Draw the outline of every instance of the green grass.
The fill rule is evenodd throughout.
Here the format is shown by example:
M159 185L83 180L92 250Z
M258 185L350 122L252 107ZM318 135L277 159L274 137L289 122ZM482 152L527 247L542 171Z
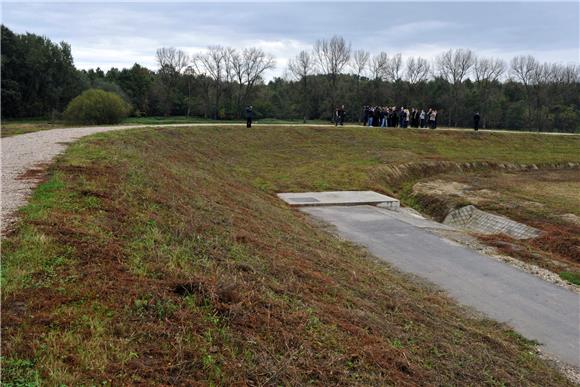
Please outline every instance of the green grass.
M144 117L129 117L124 120L122 124L131 124L148 125L171 124L198 123L218 123L220 122L215 120L199 117L173 116L165 117L167 116L146 116ZM242 123L242 120L236 120L235 123Z
M150 117L130 117L124 120L123 124L138 124L149 125L170 124L193 123L223 123L227 124L232 123L245 123L246 121L241 119L233 120L217 120L198 117L172 116L168 117L160 116L154 116ZM262 119L254 119L254 122L260 124L302 124L304 120L294 119L283 119L266 118ZM326 124L329 122L322 120L308 120L307 124Z
M561 278L573 284L578 285L580 286L580 273L576 272L562 272L559 274Z
M520 135L517 143L507 141L504 134L435 133L352 128L278 127L234 127L148 128L94 135L71 145L50 170L51 177L37 189L14 232L2 240L2 322L3 354L11 371L2 383L79 384L272 384L409 385L417 383L445 385L568 385L565 378L535 354L534 345L498 323L469 317L455 302L372 258L361 248L335 238L311 223L305 215L284 205L274 196L277 191L319 189L375 189L385 192L395 189L380 179L384 164L423 160L503 160L540 163L578 161L577 139Z

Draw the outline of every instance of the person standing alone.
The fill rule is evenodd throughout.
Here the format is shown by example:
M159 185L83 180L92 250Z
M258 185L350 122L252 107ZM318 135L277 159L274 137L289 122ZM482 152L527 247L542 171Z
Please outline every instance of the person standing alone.
M251 128L252 124L253 116L253 108L251 105L246 107L245 111L247 123L247 128Z
M345 114L344 105L340 106L342 107L337 107L335 113L335 126L339 126L337 125L343 126L344 124L344 118Z
M479 112L476 112L474 115L474 130L477 131L478 131L479 128L480 116Z

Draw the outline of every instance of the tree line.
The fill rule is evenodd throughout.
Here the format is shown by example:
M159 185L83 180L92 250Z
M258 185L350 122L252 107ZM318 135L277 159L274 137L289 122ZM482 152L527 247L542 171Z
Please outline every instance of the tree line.
M431 60L419 57L402 58L402 54L374 53L354 48L341 36L316 41L311 50L301 52L289 61L283 75L265 83L265 75L276 66L275 58L258 47L238 48L211 46L202 52L189 54L172 47L159 48L156 52L158 70L154 71L136 63L130 68L77 70L74 65L70 46L64 42L57 44L44 37L29 33L17 35L2 25L2 118L33 117L58 118L69 101L84 90L92 88L115 92L131 105L132 116L163 116L180 115L222 119L241 118L245 105L253 104L256 117L309 120L316 119L330 120L336 106L345 104L347 121L361 121L363 105L432 108L439 110L439 123L450 126L470 126L474 112L478 111L482 118L482 127L521 130L566 131L570 132L580 130L580 67L576 64L542 63L532 56L516 56L509 63L499 58L478 56L470 49L450 49Z

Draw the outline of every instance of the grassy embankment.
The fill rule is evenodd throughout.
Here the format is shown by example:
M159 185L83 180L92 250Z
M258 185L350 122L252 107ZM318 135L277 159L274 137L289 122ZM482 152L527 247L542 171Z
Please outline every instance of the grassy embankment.
M525 163L578 161L578 139L520 135L517 142L507 141L504 134L441 133L322 128L197 128L143 129L95 135L72 145L50 170L48 179L35 192L16 229L3 240L2 286L3 294L3 381L55 384L139 383L188 384L194 382L276 384L346 384L567 385L563 377L536 356L533 344L498 323L471 317L446 297L370 258L362 249L339 240L312 225L304 215L285 206L274 196L274 192L328 189L374 189L391 192L372 172L386 163L427 159L472 160L500 160Z

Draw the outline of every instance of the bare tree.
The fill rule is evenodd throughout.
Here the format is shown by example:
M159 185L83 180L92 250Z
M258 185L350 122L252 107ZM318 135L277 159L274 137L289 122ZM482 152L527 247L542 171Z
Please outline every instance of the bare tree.
M224 79L227 84L235 81L236 75L235 66L235 62L239 60L239 54L235 49L227 46L224 50Z
M266 54L262 49L252 47L244 49L240 54L233 50L231 51L228 57L232 64L233 70L238 86L237 110L240 115L242 104L247 102L248 98L256 83L261 80L265 72L275 67L275 62L273 56Z
M566 68L569 67L558 63L552 63L548 65L550 66L549 73L549 78L550 83L559 84L563 84L567 83L566 81L567 75Z
M549 76L548 71L549 73L549 68L546 67L546 63L542 64L543 63L538 63L533 69L533 70L530 75L530 84L533 85L537 85L541 83L544 83L545 81Z
M535 73L537 76L537 68L539 67L539 63L533 56L530 55L526 56L518 56L513 58L510 64L510 76L514 79L521 82L523 84L526 91L526 96L528 108L528 124L531 120L532 112L532 87L535 81Z
M243 57L245 65L244 68L244 77L247 88L246 92L249 93L251 87L255 85L257 81L262 79L265 72L274 68L275 68L275 61L273 56L265 53L262 49L251 47L253 48L247 48L243 50Z
M533 75L539 65L538 61L532 56L528 55L529 56L519 56L513 58L510 64L510 75L515 79L521 82L527 87L533 82Z
M474 64L473 68L476 82L493 82L499 80L501 76L505 73L506 69L506 63L502 59L494 58L477 58L477 56L474 60Z
M558 81L565 84L572 84L580 82L580 66L573 64L569 64L562 67L559 72Z
M184 74L187 84L187 101L186 105L187 107L186 116L189 117L191 112L192 98L192 90L193 84L195 77L195 71L193 67L194 66L187 66L184 70Z
M186 68L190 61L189 56L182 51L173 47L166 47L157 49L156 54L156 59L159 66L158 76L161 82L162 90L161 100L165 114L170 114L173 108L174 97L181 72Z
M334 36L329 40L316 40L314 47L314 51L318 62L323 72L331 77L335 77L342 72L345 67L349 62L351 53L351 45L345 41L343 37L338 36Z
M457 127L457 103L460 87L464 79L468 77L470 71L474 63L474 55L472 51L468 49L450 49L437 57L436 60L438 75L449 82L452 86L452 94L449 102L450 108L448 118L449 122L447 123L451 126L452 122Z
M370 56L370 52L363 50L354 50L351 63L351 67L358 79L366 73L367 68L369 64Z
M215 80L221 81L224 77L227 50L218 45L219 46L209 46L206 53L202 54L198 54L195 58L196 59L195 63L197 68L197 71L206 75Z
M160 68L168 68L177 73L181 73L189 64L190 60L189 56L182 51L173 47L165 47L157 49L156 54L156 59L158 64Z
M235 86L236 74L234 66L236 59L239 55L235 48L228 47L223 48L225 52L224 61L224 77L223 92L224 98L227 102L225 105L225 113L233 109L237 111L239 110L237 106L237 98L235 98L235 94L234 90ZM236 100L234 103L234 99Z
M547 105L546 100L550 85L557 83L558 71L557 64L551 64L546 62L535 66L535 67L531 74L531 88L533 95L534 113L531 115L535 117L535 125L538 130L543 130L547 120L549 113L546 109L542 109L542 107Z
M473 71L475 75L475 80L478 87L480 106L480 111L482 119L482 127L487 128L487 109L490 96L490 91L492 83L498 81L506 71L506 62L497 58L479 58L475 57L474 62Z
M401 80L402 74L402 69L403 65L402 56L399 52L390 58L386 71L386 76L389 81L394 82Z
M194 63L197 69L198 73L205 75L213 80L215 94L213 114L215 119L219 118L219 104L222 92L222 81L225 75L226 60L227 54L227 50L220 46L209 46L206 53L196 55Z
M352 60L350 65L356 76L356 86L355 95L356 97L355 102L355 106L359 106L363 104L363 98L361 94L361 77L366 75L369 66L370 58L371 57L369 52L365 50L355 50L353 54ZM359 118L362 119L362 116Z
M388 70L389 62L389 58L386 52L380 52L372 56L370 61L369 70L370 76L372 80L372 94L368 96L373 100L377 101L381 99L381 81L386 79Z
M308 106L308 77L314 73L315 69L315 64L313 56L309 52L302 50L297 56L289 61L288 68L292 75L302 84L302 102L303 122L306 122Z
M317 40L314 45L314 52L318 63L323 73L327 75L330 81L330 85L331 89L330 93L331 97L331 113L336 105L336 89L338 76L344 69L350 61L351 51L351 44L346 42L343 37L334 35L330 40Z
M414 57L408 57L406 64L406 79L412 84L414 84L425 81L428 79L430 72L430 64L426 59L419 57L415 59Z
M310 53L306 51L302 50L297 56L289 61L288 67L293 76L298 80L302 80L308 76L313 74L315 69L315 63L314 59Z
M474 63L474 55L472 51L468 49L455 49L457 50L450 49L437 57L436 61L437 65L438 74L449 82L454 85L461 83L469 74L469 72Z
M370 70L372 78L376 80L381 80L386 78L389 68L389 58L386 52L380 52L372 57L370 64Z

